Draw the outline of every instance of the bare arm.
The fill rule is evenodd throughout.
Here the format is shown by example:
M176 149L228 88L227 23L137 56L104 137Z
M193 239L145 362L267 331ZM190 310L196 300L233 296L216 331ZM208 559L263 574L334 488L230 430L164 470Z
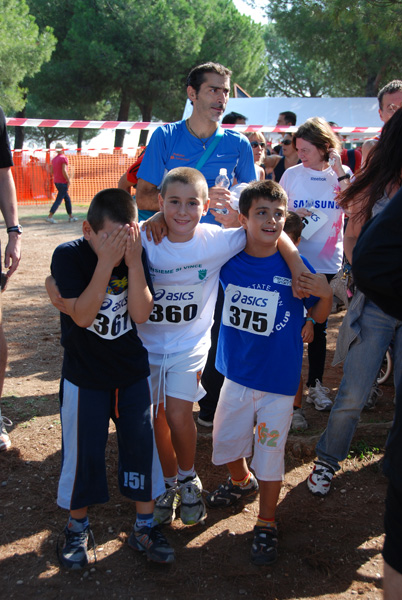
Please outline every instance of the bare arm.
M131 223L127 243L125 254L125 261L128 268L128 311L132 319L137 323L142 323L148 320L150 314L153 308L153 298L147 283L142 262L142 249L140 229L137 223Z
M308 297L299 286L298 281L301 274L308 271L308 269L302 260L296 246L285 232L282 232L278 240L278 250L290 269L292 276L292 287L293 295L298 298Z
M128 181L126 172L120 178L117 187L126 191L131 194L131 189L132 185L131 182Z
M15 185L10 167L0 169L0 209L3 215L7 228L18 224L18 211ZM19 264L21 255L21 236L17 233L13 232L8 235L8 242L5 251L5 258L4 263L5 267L8 271L7 275L10 276L15 272Z
M355 217L351 216L348 221L345 232L344 239L344 252L349 263L352 264L352 258L353 250L355 246L361 230L363 225L362 221Z
M58 310L63 313L68 314L64 301L60 293L55 280L51 274L45 279L45 286L50 300L53 305Z
M366 161L368 155L370 151L375 145L377 141L378 140L373 139L369 139L364 142L361 149L362 153L362 161L361 166L363 167Z
M70 177L69 177L67 165L64 162L62 165L62 171L63 175L66 180L68 187L70 184Z
M139 210L159 211L158 192L157 186L150 183L140 178L139 177L136 189L136 201Z

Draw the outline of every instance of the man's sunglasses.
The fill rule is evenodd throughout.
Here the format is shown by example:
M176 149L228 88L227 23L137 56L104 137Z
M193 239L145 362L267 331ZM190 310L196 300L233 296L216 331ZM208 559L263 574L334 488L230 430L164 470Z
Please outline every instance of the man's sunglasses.
M263 142L252 141L250 143L252 147L253 148L257 148L259 146L264 149L266 146L267 145Z
M286 140L282 140L281 144L287 146L292 144L292 141L288 139L284 139Z

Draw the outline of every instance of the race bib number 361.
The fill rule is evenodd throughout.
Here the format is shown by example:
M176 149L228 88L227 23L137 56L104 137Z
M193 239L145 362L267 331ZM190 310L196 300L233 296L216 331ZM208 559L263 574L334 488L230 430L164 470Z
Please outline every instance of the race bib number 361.
M93 323L87 329L95 333L104 339L113 340L123 335L133 328L127 308L128 296L128 291L126 290L117 295L106 294L98 314Z
M229 284L226 289L222 319L223 324L227 326L254 334L268 336L272 333L274 327L279 297L279 293L262 290L255 290L251 288L246 288Z

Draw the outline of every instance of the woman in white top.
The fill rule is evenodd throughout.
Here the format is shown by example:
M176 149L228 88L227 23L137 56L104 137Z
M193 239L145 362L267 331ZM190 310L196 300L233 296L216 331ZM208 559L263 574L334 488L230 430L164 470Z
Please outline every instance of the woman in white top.
M305 223L299 248L300 254L306 257L318 273L323 273L329 282L341 267L343 256L344 213L337 204L337 194L347 187L352 173L348 167L342 165L340 155L341 146L339 140L327 122L323 118L315 117L306 121L294 134L292 142L302 163L285 170L280 182L289 196L289 209L299 214ZM314 341L308 346L309 366L309 374L307 384L309 391L307 401L314 404L317 410L331 410L332 403L327 394L329 390L322 385L326 351L326 324L314 324Z

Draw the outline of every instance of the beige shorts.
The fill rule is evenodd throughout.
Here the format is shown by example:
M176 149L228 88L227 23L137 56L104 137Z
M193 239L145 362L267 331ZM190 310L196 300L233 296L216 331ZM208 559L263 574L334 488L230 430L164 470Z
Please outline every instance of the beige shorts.
M284 463L285 446L292 417L294 396L268 393L247 388L225 378L214 419L213 438L213 451L212 462L217 465L221 465L243 458L252 457L254 444L254 454L251 465L258 479L265 481L279 481L283 479L285 470ZM257 420L254 431L255 416Z

